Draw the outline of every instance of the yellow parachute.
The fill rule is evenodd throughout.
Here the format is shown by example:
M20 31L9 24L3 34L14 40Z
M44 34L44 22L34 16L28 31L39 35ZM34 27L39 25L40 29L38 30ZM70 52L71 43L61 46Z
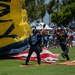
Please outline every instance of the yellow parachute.
M20 44L21 40L23 42L27 37L28 39L28 37L32 32L31 28L28 23L27 11L21 7L24 5L25 0L0 0L0 51L2 51L4 49L10 49L15 47L13 46L17 47L15 46L17 43L17 46L19 42Z

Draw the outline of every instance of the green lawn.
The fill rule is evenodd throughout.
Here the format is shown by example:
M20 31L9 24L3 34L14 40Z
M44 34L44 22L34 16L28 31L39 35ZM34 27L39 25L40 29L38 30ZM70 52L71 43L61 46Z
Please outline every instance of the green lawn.
M17 60L7 59L9 60L5 59L7 60L0 60L0 75L75 75L75 66L71 66L61 65L52 65L38 66L29 66L24 68L20 68L19 66L26 61L22 60ZM75 58L75 47L70 47L72 48L68 48L70 49L69 54L69 55L71 59L70 61L74 60ZM57 49L50 49L51 52L56 53L61 53L62 52L60 48L55 48ZM56 62L63 62L67 60L65 59L64 59L60 56L59 55L59 60ZM37 64L37 62L34 62L30 61L29 64Z

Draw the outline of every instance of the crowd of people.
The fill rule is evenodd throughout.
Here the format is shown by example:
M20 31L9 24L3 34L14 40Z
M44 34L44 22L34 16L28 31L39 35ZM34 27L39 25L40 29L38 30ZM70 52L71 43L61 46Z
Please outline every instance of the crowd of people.
M61 28L65 30L63 31L66 32L68 36L67 40L67 44L70 48L71 47L75 46L75 29L73 30L69 29L71 28L65 27L67 28L58 27L56 28L54 29L56 30L48 31L48 30L44 33L46 33L45 36L46 34L45 38L47 39L45 39L46 43L46 47L53 48L55 48L60 47L59 42L58 38L57 40L57 34L56 36L57 32L61 32Z

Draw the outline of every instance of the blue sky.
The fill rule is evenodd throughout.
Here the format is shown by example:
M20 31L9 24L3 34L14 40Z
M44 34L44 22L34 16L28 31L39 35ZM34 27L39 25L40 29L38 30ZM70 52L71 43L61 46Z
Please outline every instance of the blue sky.
M44 18L44 23L49 24L49 16L47 12Z
M45 3L47 3L51 0L45 0Z
M49 16L47 12L44 18L44 23L49 24ZM45 3L47 3L51 0L45 0Z

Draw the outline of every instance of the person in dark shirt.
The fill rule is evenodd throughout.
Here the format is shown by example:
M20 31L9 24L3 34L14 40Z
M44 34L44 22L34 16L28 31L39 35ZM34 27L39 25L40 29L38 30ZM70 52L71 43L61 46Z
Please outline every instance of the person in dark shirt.
M68 36L66 32L65 33L64 29L60 29L60 32L57 31L57 38L60 42L60 46L63 52L61 54L64 59L66 57L67 60L70 60L70 58L68 54L69 50L68 46L67 45L67 40Z
M35 52L37 56L37 60L38 64L41 64L40 53L42 50L40 43L41 41L41 36L38 32L37 34L37 30L35 29L34 28L32 35L31 34L28 40L30 46L29 53L26 60L25 65L28 65L29 60L33 52Z

